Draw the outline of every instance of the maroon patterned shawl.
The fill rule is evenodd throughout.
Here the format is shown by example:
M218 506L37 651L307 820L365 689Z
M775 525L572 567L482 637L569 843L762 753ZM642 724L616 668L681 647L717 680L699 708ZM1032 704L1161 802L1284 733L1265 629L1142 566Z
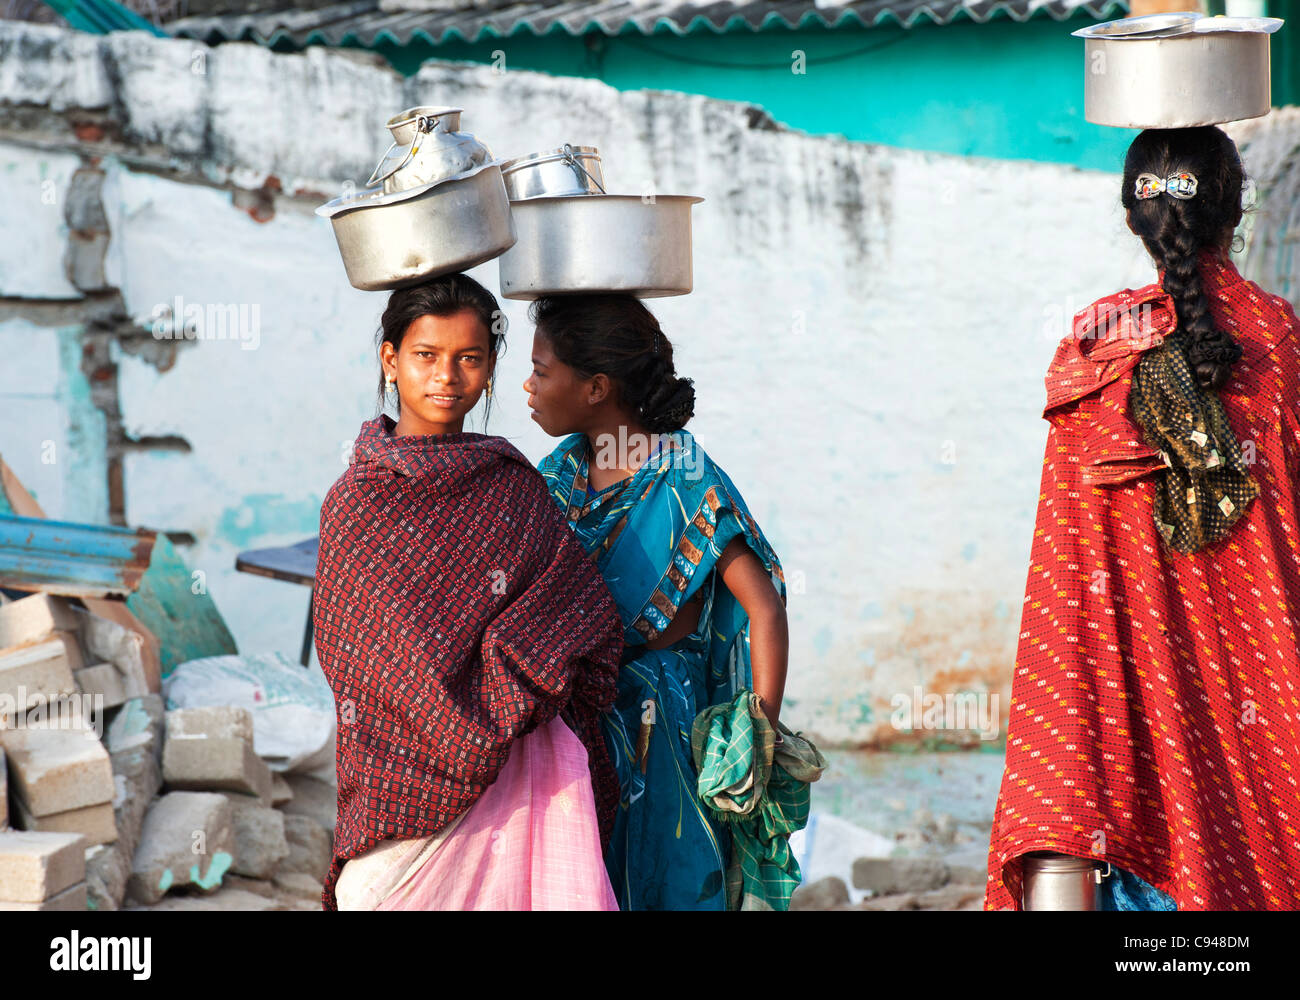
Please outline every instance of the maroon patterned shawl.
M600 730L600 715L612 706L622 644L622 623L602 579L550 499L541 476L511 444L500 438L471 433L394 437L394 420L385 415L363 424L349 467L323 501L313 614L318 657L337 700L338 811L333 861L321 896L325 909L337 909L333 891L344 862L384 840L431 836L471 806L500 773L515 740L560 714L588 748L603 838L608 839L619 791Z

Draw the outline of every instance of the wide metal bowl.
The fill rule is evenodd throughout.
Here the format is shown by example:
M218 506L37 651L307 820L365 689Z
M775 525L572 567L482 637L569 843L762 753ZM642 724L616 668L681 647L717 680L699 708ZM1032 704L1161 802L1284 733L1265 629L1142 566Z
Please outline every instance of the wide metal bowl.
M694 196L587 195L531 198L510 203L519 241L499 258L501 292L504 298L527 300L558 294L623 293L645 298L687 294L693 289L691 206L704 200Z
M1096 124L1132 128L1182 128L1223 123L1263 116L1270 110L1269 35L1283 23L1277 18L1202 17L1193 11L1123 19L1096 25L1072 32L1085 40L1085 119Z
M318 208L315 213L330 218L350 284L361 290L383 290L400 288L448 273L466 270L500 255L516 243L516 233L500 169L500 161L491 161L461 176L412 189L386 194L372 190L332 201Z

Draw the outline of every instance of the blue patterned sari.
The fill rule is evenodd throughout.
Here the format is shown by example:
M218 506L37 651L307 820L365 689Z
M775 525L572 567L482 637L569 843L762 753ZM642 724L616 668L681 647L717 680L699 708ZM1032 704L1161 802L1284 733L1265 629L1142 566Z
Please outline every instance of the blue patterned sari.
M724 872L729 858L729 835L699 800L691 747L691 726L698 712L751 686L748 615L712 570L729 541L741 536L765 566L784 601L786 584L778 561L728 476L710 460L687 430L660 436L660 449L629 479L593 494L588 488L587 438L581 434L569 435L539 466L551 493L600 570L619 608L626 642L614 710L604 717L604 733L620 783L620 807L605 862L622 910L725 910ZM696 630L662 651L645 648L669 626L679 607L698 596L704 598Z

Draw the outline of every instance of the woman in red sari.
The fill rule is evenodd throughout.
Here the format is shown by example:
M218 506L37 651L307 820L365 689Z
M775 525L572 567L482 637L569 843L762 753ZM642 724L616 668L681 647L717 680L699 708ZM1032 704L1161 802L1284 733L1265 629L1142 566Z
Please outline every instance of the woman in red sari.
M1240 276L1225 253L1241 214L1242 168L1234 145L1217 127L1141 132L1126 158L1121 196L1129 221L1160 270L1157 283L1104 298L1077 317L1048 371L1046 418L1050 423L1013 686L1005 769L991 837L987 909L1020 908L1023 854L1042 851L1110 863L1113 875L1103 883L1103 909L1295 909L1300 905L1300 700L1296 617L1300 610L1300 522L1296 472L1300 457L1300 349L1292 306Z

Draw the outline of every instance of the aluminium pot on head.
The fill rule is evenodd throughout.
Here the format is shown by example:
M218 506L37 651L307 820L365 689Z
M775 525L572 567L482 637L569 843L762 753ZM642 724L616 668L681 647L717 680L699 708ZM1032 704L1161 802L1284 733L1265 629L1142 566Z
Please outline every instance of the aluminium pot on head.
M704 200L696 196L658 195L651 199L636 195L589 194L532 198L510 202L519 241L499 258L501 293L504 298L524 300L559 294L629 294L643 299L687 294L693 289L691 206Z
M1283 24L1278 18L1206 17L1192 11L1127 18L1090 26L1071 33L1085 40L1085 118L1094 124L1131 128L1187 128L1261 117L1270 111L1269 36Z
M515 244L516 234L498 159L451 178L388 194L373 189L332 201L316 209L316 214L330 219L350 284L361 290L388 290L410 286L445 274L463 271L495 258Z

